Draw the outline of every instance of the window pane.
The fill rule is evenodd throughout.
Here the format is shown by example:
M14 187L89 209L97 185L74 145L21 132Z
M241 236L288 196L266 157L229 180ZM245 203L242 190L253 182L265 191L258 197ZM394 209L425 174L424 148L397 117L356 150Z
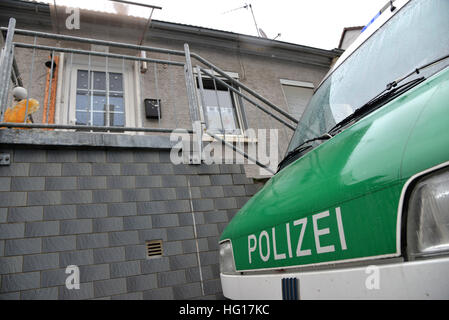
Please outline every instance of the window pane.
M226 130L230 130L234 131L236 128L236 123L237 123L233 108L221 108L221 113L223 124Z
M111 111L115 111L124 112L124 102L123 97L110 97L109 102L111 106L110 112Z
M93 89L96 90L106 90L106 85L105 87L106 80L105 73L103 72L93 72L94 75L92 76L94 77L93 82Z
M98 126L105 126L105 123L106 113L101 112L97 112L93 114L93 125Z
M209 90L205 89L206 90L203 90L204 95L204 99L206 106L217 106L217 102L216 98L215 93L213 90Z
M111 113L110 115L111 119L110 117L111 126L122 126L122 128L125 124L125 115L122 113Z
M216 93L215 90L211 90L205 89L204 92L204 97L206 105L207 106L216 106L220 105L222 108L225 107L233 107L232 100L230 92L226 91L219 91L218 89ZM219 104L217 101L217 96L218 94L218 98Z
M222 125L221 127L221 122L219 113L219 109L220 108L216 107L207 106L206 109L207 111L208 129L217 129L221 131Z
M236 112L232 99L231 93L228 91L213 90L205 89L204 92L204 98L206 105L207 118L208 122L209 129L216 130L221 132L223 127L227 132L231 131L233 134L239 127ZM219 106L221 109L221 116L220 111ZM218 101L216 100L218 95Z
M89 102L89 97L87 94L81 93L77 93L76 100L76 110L81 110L86 111L90 109Z
M313 89L309 88L301 87L286 85L282 85L289 109L291 114L297 119L299 119L313 94Z
M118 73L109 73L109 90L114 91L123 91L123 87L122 74Z
M105 111L106 101L106 96L103 94L96 94L92 96L93 102L93 110L98 111Z
M218 95L219 102L219 106L222 108L233 108L233 105L230 92L226 91L217 91Z
M88 89L88 71L84 70L78 70L77 75L77 89Z
M237 123L235 115L233 108L222 108L220 116L220 109L217 107L213 107L207 106L206 109L209 129L216 130L222 132L222 127L227 131L231 131L234 132L237 128L236 123ZM222 125L223 122L223 126Z
M77 111L76 114L76 124L79 125L87 125L88 123L89 116L90 116L88 112L82 111Z

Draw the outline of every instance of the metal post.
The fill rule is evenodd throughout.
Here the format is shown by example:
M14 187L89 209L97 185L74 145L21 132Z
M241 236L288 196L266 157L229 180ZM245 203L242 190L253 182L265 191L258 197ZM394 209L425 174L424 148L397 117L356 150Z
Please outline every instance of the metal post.
M181 62L172 62L164 60L156 59L152 59L126 55L120 54L109 53L92 51L83 50L79 49L55 47L54 46L36 45L26 43L22 43L18 42L19 43L15 43L15 47L20 48L35 48L39 50L52 50L56 52L62 52L80 54L95 56L104 57L116 58L120 59L123 58L129 60L136 61L136 60L140 61L153 62L161 64L171 64L179 66L184 66L185 64Z
M185 69L185 75L187 90L188 99L190 115L192 123L196 121L200 120L198 113L198 104L195 87L195 83L193 75L192 65L191 60L189 47L187 43L184 46L186 62Z
M156 63L153 64L154 68L155 84L155 89L156 101L158 108L158 125L160 128L160 117L161 119L160 112L160 107L161 109L160 102L159 89L158 80L158 76L157 74L158 72Z
M214 88L217 102L217 106L219 110L219 116L223 133L224 139L225 141L226 139L226 130L224 127L223 119L222 114L221 106L219 101L219 97L216 84L215 78L213 76L212 80L213 79Z
M206 128L209 126L207 117L207 113L206 104L204 96L204 88L202 78L201 70L199 66L196 66L197 76L198 76L198 80L200 91L200 96L203 113L203 117Z
M197 141L193 141L194 153L193 163L197 164L201 163L203 146L202 139L202 128L200 120L198 101L196 91L195 80L193 74L193 70L191 61L190 52L188 44L184 44L185 56L186 60L185 71L185 75L190 114L192 123L192 127L195 133L196 124L199 124L199 132L197 131L198 134L194 135L194 140L196 137Z
M28 85L28 92L26 106L26 110L24 119L24 123L26 123L27 119L28 112L29 108L29 102L31 94L31 92L33 81L32 83L33 75L34 64L35 58L35 48L33 48L33 51L31 64L30 75ZM34 45L36 45L37 39L38 38L34 37Z
M3 108L5 108L8 103L10 81L10 77L7 75L11 75L12 71L12 66L14 55L14 45L13 43L11 50L11 52L7 58L7 67L5 81L5 85L3 98L2 107L2 113L1 117L3 122L3 116L4 116L3 112Z
M143 83L145 74L144 74L141 72L137 72L137 74L139 85L139 91L140 97L139 102L140 100L142 110L145 110L145 105L143 91ZM142 118L142 122L140 126L145 127L145 118ZM135 67L138 68L139 68L139 64L135 63ZM123 83L124 85L124 82Z
M1 113L0 118L3 123L4 111L6 107L8 96L8 92L9 84L11 73L13 57L13 39L16 22L15 18L10 18L8 26L8 30L6 39L4 47L1 54L0 61L0 104L1 102L0 111Z
M125 96L124 98L125 92L125 83L124 85L125 79L125 61L122 57L122 92L123 98L124 122L124 126L126 126L127 117L126 114L126 109Z
M208 122L206 108L206 104L204 96L204 88L202 80L201 70L199 66L196 67L198 77L198 81L200 89L200 95L203 112L203 119L201 122L201 134L199 143L200 143L199 147L201 152L200 156L202 160L203 158L203 153L202 155L203 145L203 134L207 128L208 126Z
M109 81L110 81L109 77L108 64L109 64L108 57L106 57L105 64L105 84L106 104L106 110L105 108L106 116L105 126L111 126L110 119L111 118L110 113L110 107L109 88Z
M203 127L201 122L196 120L193 124L193 152L191 162L194 164L201 164L202 158L202 152L203 148L202 139L202 133Z
M93 125L93 112L92 114L93 106L93 99L92 88L94 87L93 82L94 84L92 77L94 73L92 71L92 76L91 73L91 57L89 54L88 59L88 93L87 91L89 103L86 107L86 125ZM87 121L87 116L89 116L89 121ZM75 109L75 115L76 113L76 107Z
M70 66L69 71L70 69L69 78L69 90L67 104L67 110L66 123L69 124L70 122L70 106L71 108L70 101L71 95L72 79L73 61L73 53L71 53L70 58ZM76 101L76 93L75 95L75 103ZM75 89L77 89L76 87ZM76 106L75 107L76 109Z
M148 51L162 53L170 53L175 55L184 56L185 52L184 51L167 49L154 47L134 45L130 44L103 40L94 39L63 35L42 32L20 29L16 29L15 34L30 36L36 36L42 38L54 39L58 40L71 41L92 44L102 45L106 46L123 48ZM0 30L8 30L4 27L0 27Z

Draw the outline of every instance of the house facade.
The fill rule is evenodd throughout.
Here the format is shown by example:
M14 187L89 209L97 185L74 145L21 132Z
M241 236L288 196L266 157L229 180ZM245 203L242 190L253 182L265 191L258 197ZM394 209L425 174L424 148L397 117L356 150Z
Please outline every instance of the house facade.
M221 163L174 164L169 156L174 144L167 129L193 129L192 120L200 120L207 130L230 142L243 140L243 148L259 143L260 136L252 140L244 135L248 129L277 129L276 152L282 157L292 133L295 125L311 95L341 51L320 49L216 30L153 20L143 38L143 46L137 46L148 20L102 12L80 10L80 28L67 29L67 8L35 2L6 0L0 3L0 26L7 27L11 17L16 18L13 70L5 108L13 103L13 87L19 82L28 90L28 97L39 101L39 110L32 115L33 123L50 127L26 129L19 127L0 129L0 299L126 299L152 299L221 298L218 264L218 236L231 218L261 186L257 179L263 177L257 166L249 164ZM67 266L79 266L80 290L66 287ZM245 85L264 99L255 104L241 95ZM279 121L264 111L277 109ZM205 142L213 141L210 136L203 136Z

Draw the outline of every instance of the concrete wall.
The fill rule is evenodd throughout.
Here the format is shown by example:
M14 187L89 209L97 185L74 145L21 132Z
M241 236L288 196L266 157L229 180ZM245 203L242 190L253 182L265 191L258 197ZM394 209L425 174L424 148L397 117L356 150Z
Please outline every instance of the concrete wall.
M127 148L111 148L106 141L120 135L90 134L97 143L94 148L79 146L85 133L78 133L80 140L63 138L77 133L48 132L35 134L24 129L14 137L2 131L0 153L10 153L11 164L0 168L0 299L173 299L222 298L219 276L218 253L219 234L238 210L260 187L246 177L241 165L173 165L169 158L169 149L160 149L136 147L130 143ZM81 290L68 290L65 286L66 277L65 270L68 265L76 265L80 267ZM159 239L163 241L163 257L146 259L145 241ZM189 180L197 234L195 237L188 185ZM36 145L24 146L18 142L34 136ZM200 265L198 265L196 242L198 240ZM47 139L47 146L42 146L42 139ZM202 283L199 276L200 267L203 275Z

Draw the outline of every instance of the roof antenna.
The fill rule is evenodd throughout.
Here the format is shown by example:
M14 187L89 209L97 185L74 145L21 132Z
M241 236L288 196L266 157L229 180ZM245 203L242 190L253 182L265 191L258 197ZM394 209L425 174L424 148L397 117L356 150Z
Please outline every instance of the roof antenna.
M252 5L250 4L245 3L245 5L240 7L223 12L222 14L225 14L242 9L248 9L248 7L251 11L251 12L256 29L258 37L267 38L269 38L268 37L264 31L260 28L258 27L254 13L252 7ZM278 34L273 40L280 36L281 35L279 32Z
M223 14L229 13L237 10L244 9L248 9L248 7L251 11L251 12L256 29L258 37L260 37L262 36L259 28L258 27L255 17L252 7L252 5L250 4L245 3L245 5L241 7L233 9L230 10L222 13ZM266 39L266 36L265 37Z
M261 37L260 31L257 25L257 24L254 13L252 9L252 5L250 4L245 4L244 8L246 9L250 8L254 22L257 32L258 36Z

